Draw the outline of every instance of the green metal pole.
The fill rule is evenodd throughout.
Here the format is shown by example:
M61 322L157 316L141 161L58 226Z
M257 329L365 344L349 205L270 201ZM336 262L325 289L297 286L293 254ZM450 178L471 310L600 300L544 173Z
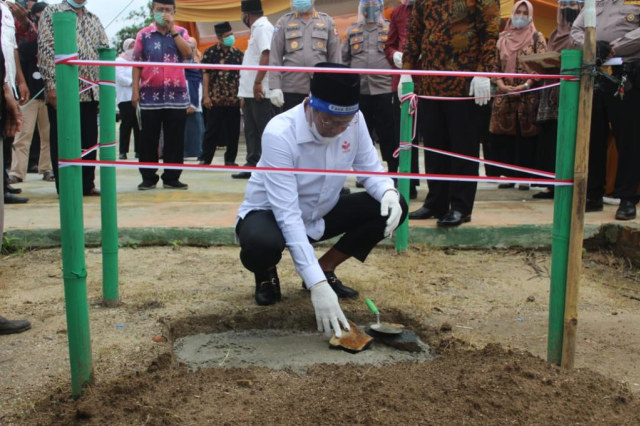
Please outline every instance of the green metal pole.
M114 306L118 304L119 299L118 278L118 236L117 213L116 184L116 169L111 167L101 167L100 172L101 194L102 253L103 263L103 303L108 306ZM116 137L115 126L116 112L115 66L101 66L99 75L100 81L100 113L99 117L100 131L100 160L115 161L116 157L116 148L115 143ZM99 53L100 60L115 61L116 53L114 49L101 49Z
M77 166L59 167L59 195L63 274L67 323L72 392L73 397L81 396L84 385L92 381L93 375L90 334L84 250L85 246L84 235L82 193L81 167ZM81 157L80 122L80 113L77 66L58 64L56 70L58 140L59 159L75 159ZM72 13L54 13L53 19L55 55L73 54L77 52L76 33L76 15Z
M407 101L402 103L401 108L400 142L411 143L412 141L413 118L409 113L409 102ZM408 218L396 229L396 250L399 252L408 249L409 223ZM411 173L411 149L401 149L399 153L399 173ZM409 195L410 179L398 179L398 191L409 204ZM414 89L414 82L405 82L402 86L402 90L403 94L413 93Z
M552 235L552 250L549 317L547 351L547 362L560 365L562 359L565 300L567 271L573 192L573 186L556 186L554 193L554 211ZM562 80L560 88L556 160L556 178L573 180L574 175L574 166L580 82ZM582 52L578 50L564 50L561 55L562 63L562 74L580 75L580 69L582 62Z

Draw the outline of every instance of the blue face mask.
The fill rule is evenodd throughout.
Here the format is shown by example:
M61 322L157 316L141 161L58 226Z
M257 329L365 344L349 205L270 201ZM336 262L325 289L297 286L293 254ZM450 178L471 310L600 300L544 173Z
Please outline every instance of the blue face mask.
M308 11L312 6L312 0L292 0L292 8L294 11L303 13Z
M531 21L531 19L526 17L518 16L516 16L511 19L511 23L513 27L517 29L521 29L527 26Z
M164 19L164 13L160 12L158 13L154 13L154 21L159 25L164 26L166 25L166 21Z
M87 1L81 4L79 4L72 0L67 0L67 2L72 8L76 9L84 7L86 5Z
M227 47L230 47L234 45L235 41L235 37L234 35L230 35L228 36L223 38L222 40L222 44Z

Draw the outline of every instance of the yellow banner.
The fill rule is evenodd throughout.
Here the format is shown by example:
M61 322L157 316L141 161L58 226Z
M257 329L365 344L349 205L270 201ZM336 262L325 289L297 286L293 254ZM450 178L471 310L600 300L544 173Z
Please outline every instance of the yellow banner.
M175 19L180 21L201 22L209 22L236 21L240 19L241 13L240 0L176 0L176 14ZM263 0L262 3L265 15L276 13L290 8L290 0Z

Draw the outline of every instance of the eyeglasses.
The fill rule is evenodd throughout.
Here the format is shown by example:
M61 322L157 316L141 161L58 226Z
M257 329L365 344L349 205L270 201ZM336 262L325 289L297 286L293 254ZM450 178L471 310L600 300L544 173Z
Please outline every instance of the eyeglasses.
M357 114L348 119L328 118L320 114L324 113L318 113L318 116L320 123L324 129L331 129L336 130L338 129L343 130L347 129L351 125L357 123L358 116Z

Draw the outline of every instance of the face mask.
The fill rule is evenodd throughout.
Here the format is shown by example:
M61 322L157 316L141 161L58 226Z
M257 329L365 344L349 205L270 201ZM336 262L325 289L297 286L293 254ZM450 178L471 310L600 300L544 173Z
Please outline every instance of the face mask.
M297 12L303 13L308 11L312 6L312 0L292 0L292 9Z
M312 121L311 127L310 130L315 140L317 141L328 145L338 139L339 135L338 135L331 137L326 137L321 135L318 130L316 126L315 122Z
M227 47L232 47L235 42L235 37L234 35L230 35L228 36L223 38L222 40L222 44Z
M72 0L67 0L67 2L71 7L76 9L84 7L86 5L87 1L81 4L79 4Z
M571 8L561 8L561 15L565 21L569 23L573 23L579 14L579 10L578 10Z
M511 22L512 26L516 29L521 29L527 26L531 21L531 19L526 17L516 16L511 19Z
M154 19L157 24L162 26L166 26L166 22L164 19L164 13L160 12L156 13L154 13Z
M248 27L251 28L250 19L249 15L243 15L241 19L244 24Z
M369 5L371 6L366 6L364 9L364 14L366 22L373 23L378 22L380 17L380 11L378 6L374 5Z

